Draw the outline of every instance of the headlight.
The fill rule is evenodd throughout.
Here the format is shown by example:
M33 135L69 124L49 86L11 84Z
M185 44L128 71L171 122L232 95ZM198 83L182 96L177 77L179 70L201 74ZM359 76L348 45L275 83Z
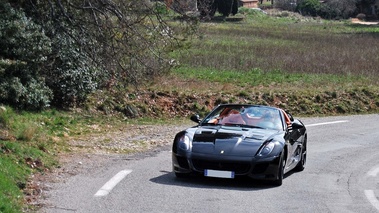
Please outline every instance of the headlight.
M179 140L179 148L185 150L189 150L190 146L190 140L188 136L186 135L184 135L180 137Z
M270 154L274 148L275 146L275 142L273 141L266 143L260 150L258 154L258 156L265 156Z

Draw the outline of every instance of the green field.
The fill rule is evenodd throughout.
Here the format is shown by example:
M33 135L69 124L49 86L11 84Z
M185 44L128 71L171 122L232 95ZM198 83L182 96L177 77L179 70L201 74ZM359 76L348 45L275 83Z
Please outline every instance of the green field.
M21 212L34 207L26 204L30 193L29 178L32 173L43 173L58 165L57 153L71 151L64 141L80 136L86 136L133 123L145 122L152 123L155 117L161 122L180 117L186 117L193 112L205 113L216 104L223 103L252 103L273 105L289 109L294 115L309 116L320 116L379 112L379 77L378 73L379 61L379 26L354 25L347 21L328 21L311 18L304 18L287 13L268 16L255 12L243 11L235 17L200 23L197 35L194 39L185 43L182 50L173 52L171 56L175 60L176 66L168 75L155 79L138 88L124 88L119 91L99 91L91 97L83 108L70 111L49 110L42 112L20 112L5 106L0 111L0 145L1 149L0 168L0 212ZM131 108L138 112L138 116L132 120L124 110ZM98 128L90 128L95 124Z

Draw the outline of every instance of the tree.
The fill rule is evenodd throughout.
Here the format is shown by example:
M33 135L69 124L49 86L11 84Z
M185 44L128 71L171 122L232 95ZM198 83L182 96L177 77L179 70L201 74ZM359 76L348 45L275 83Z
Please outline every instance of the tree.
M297 6L296 10L300 12L300 13L304 15L317 16L319 13L321 8L321 4L319 0L301 0L297 5Z
M132 85L137 86L156 76L166 73L172 65L168 53L180 45L180 39L183 40L190 36L190 31L192 24L170 26L161 15L159 2L152 3L147 0L87 0L55 1L51 0L43 1L16 0L10 1L2 0L11 9L15 11L24 11L25 18L32 21L46 41L42 46L50 44L50 50L43 51L43 61L30 71L36 73L36 81L41 83L41 86L46 85L53 93L52 103L58 106L73 106L82 103L91 92L99 88L105 88L110 89L117 85ZM18 45L34 45L26 40ZM7 52L1 53L0 57L6 56ZM41 45L35 44L34 48L38 49ZM5 35L11 39L11 35Z
M22 11L13 9L9 3L3 0L0 0L0 13L2 14L0 20L0 102L10 104L19 108L35 110L45 108L50 106L52 95L52 91L47 87L41 74L44 66L51 51L51 43L49 38L44 35L41 27L25 16Z
M357 0L330 0L326 2L325 2L320 9L321 16L325 18L336 19L341 19L339 18L345 19L350 17L357 13Z
M237 14L238 10L238 0L198 0L198 7L200 12L202 16L208 16L213 17L216 11L220 12L223 16L227 17L231 14L233 15Z

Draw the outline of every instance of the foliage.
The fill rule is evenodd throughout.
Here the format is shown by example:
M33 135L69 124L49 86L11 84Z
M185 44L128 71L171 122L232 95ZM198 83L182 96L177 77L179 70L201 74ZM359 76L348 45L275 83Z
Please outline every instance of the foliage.
M318 15L321 8L321 4L319 0L301 0L297 5L297 6L296 10L300 12L301 14L305 15L316 16Z
M199 30L200 34L198 38L193 40L190 47L179 54L174 51L172 55L179 63L171 75L163 76L144 90L134 91L121 89L113 94L102 94L96 93L96 97L89 104L89 108L96 108L106 114L115 114L120 113L127 118L138 117L162 117L185 116L193 113L193 109L205 108L202 113L220 103L247 103L266 104L283 107L298 114L307 115L322 115L354 113L375 113L379 110L378 84L379 80L376 69L379 65L378 54L378 48L371 45L377 40L378 28L367 26L359 26L345 22L327 21L310 17L303 17L296 13L288 12L288 16L248 16L239 22L226 20L222 22L201 23ZM125 106L135 108L133 115L124 111Z
M319 15L325 18L332 19L345 19L353 16L358 13L357 12L357 0L331 0L325 2L320 9L320 13Z
M284 10L293 11L295 11L297 3L297 1L295 0L278 0L274 1L274 3L275 7L280 8Z
M379 113L379 93L377 67L379 66L378 49L373 43L377 42L378 29L368 26L358 26L340 22L319 22L313 19L295 19L287 17L249 16L241 22L202 23L200 29L201 34L188 49L180 54L174 51L172 57L181 62L179 66L175 67L174 72L156 79L155 84L145 85L136 91L129 87L119 87L119 91L111 90L100 90L92 94L86 103L87 108L75 109L79 112L71 111L45 110L38 112L27 112L0 105L0 189L0 212L19 212L24 209L24 198L39 191L28 192L28 177L34 172L43 172L57 165L53 158L59 153L75 150L78 146L70 146L66 141L70 139L90 140L92 135L104 135L117 131L128 129L128 125L142 121L150 124L158 121L162 124L172 123L172 118L187 117L197 111L203 116L215 105L222 103L245 103L266 104L283 107L299 116L351 114L360 113ZM131 120L125 112L125 108L135 108L141 117ZM91 150L94 146L91 139Z
M54 51L56 55L54 55L55 59L55 63L51 67L50 71L46 73L47 84L54 92L54 106L72 106L76 104L81 103L86 99L87 95L94 91L98 86L98 81L101 73L105 71L98 68L90 61L88 55L84 52L81 51L80 47L74 48L77 45L72 38L62 35L57 35L57 37L53 39L53 46L54 50L60 50L58 51Z
M372 45L377 41L378 28L367 26L359 26L338 22L322 21L311 18L297 18L288 17L278 18L253 16L254 18L242 21L237 24L233 22L226 22L222 24L211 24L205 23L200 27L201 37L193 42L191 48L187 51L182 53L177 60L184 66L189 66L195 69L207 69L246 72L256 68L269 72L277 70L287 73L335 74L347 76L366 76L374 82L378 80L376 68L379 64L377 47Z
M240 7L238 11L239 14L241 14L253 17L257 17L261 18L263 17L267 17L267 15L263 10L257 9L252 8Z
M303 15L315 16L319 16L323 18L332 19L344 19L355 16L358 11L357 7L358 3L365 4L369 5L371 0L330 0L326 1L312 0L276 0L274 3L276 7L284 10L293 11L297 11Z
M217 9L217 0L198 0L197 3L198 10L200 11L200 15L203 17L212 17L214 16Z
M49 106L51 98L51 90L45 84L44 80L41 76L43 69L43 64L46 63L47 55L50 54L51 48L50 40L43 33L41 27L34 23L31 19L27 18L23 12L12 8L9 3L7 3L2 0L0 4L0 12L2 15L0 19L0 48L0 102L11 104L20 108L29 109L42 109Z
M37 81L32 78L25 84L21 82L20 78L16 77L11 77L5 76L2 80L0 84L0 101L6 102L15 106L20 109L39 110L48 107L52 96L51 90L44 85L43 81Z
M216 0L217 4L218 12L219 12L224 16L229 16L230 14L234 15L237 14L238 10L238 0Z
M131 85L138 86L151 79L168 72L172 65L167 53L180 46L180 40L186 40L191 33L192 24L174 24L170 26L164 19L161 4L151 2L147 0L105 1L90 0L85 2L77 0L69 1L52 1L48 3L41 1L28 1L18 0L14 1L0 0L2 15L0 19L1 39L0 62L0 77L7 76L7 82L13 82L13 85L2 85L2 90L9 89L18 90L19 95L14 97L2 96L0 102L19 106L26 109L30 108L41 109L52 103L58 107L64 107L77 106L84 102L88 95L96 89L111 89L115 86L121 85L126 86ZM21 89L36 89L36 91L28 91L27 94L33 94L34 100L20 105L18 101L31 98L24 98Z
M239 2L238 0L198 0L198 7L201 15L203 16L212 17L214 16L216 11L217 11L226 17L230 15L230 14L234 15L237 14L238 10Z

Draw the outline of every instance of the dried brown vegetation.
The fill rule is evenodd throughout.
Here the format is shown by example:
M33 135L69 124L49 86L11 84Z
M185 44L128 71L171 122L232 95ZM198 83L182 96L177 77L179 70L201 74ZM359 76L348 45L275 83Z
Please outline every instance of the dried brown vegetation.
M205 113L219 103L245 103L266 104L282 107L301 115L325 115L367 113L374 113L379 111L379 77L377 67L379 67L379 48L376 44L379 38L379 29L375 26L365 26L352 24L348 22L334 22L317 19L303 18L299 16L290 16L285 18L257 17L244 17L241 22L230 21L201 23L199 31L199 37L191 42L187 50L174 55L179 65L171 75L160 77L146 87L114 94L106 94L107 98L97 104L98 108L107 113L120 112L129 117L168 117L187 116L195 112Z

